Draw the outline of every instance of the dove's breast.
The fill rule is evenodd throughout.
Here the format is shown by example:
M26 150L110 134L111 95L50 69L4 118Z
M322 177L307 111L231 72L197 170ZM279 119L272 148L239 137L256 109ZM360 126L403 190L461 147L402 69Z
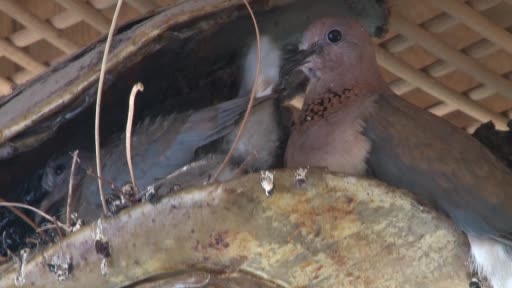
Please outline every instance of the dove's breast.
M325 167L332 171L338 172L350 175L364 175L366 172L366 159L371 147L367 138L361 134L363 127L362 121L355 120L347 122L338 120L335 116L330 118L314 121L316 123L306 123L293 129L288 144L286 152L286 165L289 167Z

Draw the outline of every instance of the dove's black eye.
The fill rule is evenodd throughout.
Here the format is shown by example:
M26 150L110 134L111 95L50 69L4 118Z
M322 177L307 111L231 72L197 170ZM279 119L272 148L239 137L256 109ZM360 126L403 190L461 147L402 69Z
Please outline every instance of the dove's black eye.
M343 37L341 31L337 29L332 29L334 30L330 30L327 34L327 38L330 43L335 44L341 41Z
M60 164L56 166L55 169L55 173L58 177L60 175L64 172L65 166L63 164Z

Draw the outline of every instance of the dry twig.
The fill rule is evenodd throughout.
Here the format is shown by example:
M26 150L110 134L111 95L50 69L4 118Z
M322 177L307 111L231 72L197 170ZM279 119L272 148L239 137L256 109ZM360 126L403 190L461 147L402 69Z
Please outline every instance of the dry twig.
M132 88L129 101L129 109L126 130L126 155L131 178L134 191L138 193L138 189L136 183L133 167L131 156L131 139L133 119L135 98L138 92L144 90L144 87L142 83L138 82Z
M69 186L67 202L66 213L66 225L70 227L71 215L71 204L73 192L74 179L74 175L76 168L76 164L78 157L78 150L73 151L73 157L71 169L70 173Z
M56 220L55 218L50 216L44 212L32 206L20 203L4 202L0 202L0 207L17 207L31 210L45 218L54 223L55 226L60 238L61 238L62 240L63 236L59 228L63 228L64 230L68 230L68 227L65 225ZM38 228L36 228L36 232L37 231L41 230Z
M116 8L113 16L111 25L107 39L106 43L100 71L98 87L96 105L95 128L95 140L96 162L99 190L100 195L104 213L105 215L108 214L108 207L107 207L105 194L102 187L101 168L100 145L100 132L99 132L101 100L103 84L104 84L104 80L108 55L117 21L121 6L122 6L123 0L118 0Z
M39 227L28 217L22 212L18 209L12 206L4 206L9 209L15 214L18 216L28 224L35 230L37 231ZM4 200L5 199L0 198L0 206L2 206L2 203L10 203Z

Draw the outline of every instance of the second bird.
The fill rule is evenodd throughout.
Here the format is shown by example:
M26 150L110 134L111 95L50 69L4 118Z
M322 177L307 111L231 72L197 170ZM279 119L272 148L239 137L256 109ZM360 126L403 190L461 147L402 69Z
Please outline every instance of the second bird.
M234 140L248 104L254 78L257 60L256 42L248 50L242 70L242 83L239 97L201 110L180 113L145 121L135 129L132 138L132 158L137 185L142 189L182 167L202 157L217 155L224 157ZM278 112L279 105L272 99L257 100L233 157L224 179L231 177L230 173L245 161L244 166L249 171L269 168L277 162L284 135ZM103 212L96 178L87 175L83 169L76 169L72 212L78 212L78 217L89 222L99 217ZM48 161L41 185L48 190L48 194L41 204L41 209L46 210L67 197L71 165L71 156L65 154ZM102 148L102 178L110 181L119 187L131 182L126 157L123 135L120 139ZM262 60L264 64L257 85L257 96L266 96L272 91L272 87L278 80L278 73L281 61L281 52L273 41L267 37L262 37L261 44ZM92 153L80 152L81 167L91 167L95 164ZM187 175L188 179L193 179L194 183L201 184L205 179L199 178L205 175ZM103 183L104 191L112 193L108 183Z

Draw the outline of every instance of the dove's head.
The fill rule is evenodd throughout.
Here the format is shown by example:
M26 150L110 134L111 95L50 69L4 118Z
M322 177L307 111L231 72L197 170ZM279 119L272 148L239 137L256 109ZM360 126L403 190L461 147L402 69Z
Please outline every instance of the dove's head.
M350 86L371 84L373 82L380 83L381 78L371 40L370 36L364 26L354 19L350 18L325 18L312 23L303 34L301 46L302 51L313 51L304 63L301 68L310 77L310 85L328 86L330 88L353 88Z

